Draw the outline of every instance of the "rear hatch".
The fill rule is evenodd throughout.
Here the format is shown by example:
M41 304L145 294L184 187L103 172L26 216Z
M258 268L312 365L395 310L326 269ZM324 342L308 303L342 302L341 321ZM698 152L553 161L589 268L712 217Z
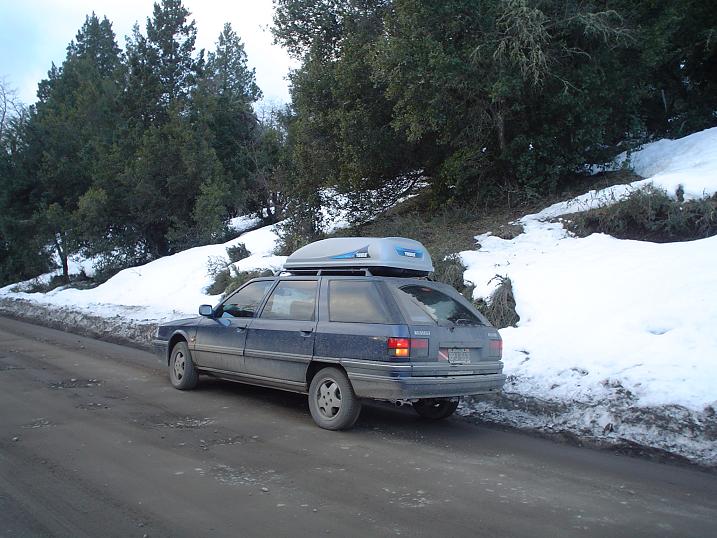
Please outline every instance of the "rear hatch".
M411 338L410 361L413 376L452 376L501 373L502 341L500 335L476 309L450 286L434 282L410 280L393 282L391 288L404 315L410 330Z

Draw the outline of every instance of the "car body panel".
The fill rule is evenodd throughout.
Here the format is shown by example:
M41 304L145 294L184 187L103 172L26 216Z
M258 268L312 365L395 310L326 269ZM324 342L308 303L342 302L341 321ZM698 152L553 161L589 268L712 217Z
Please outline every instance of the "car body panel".
M339 364L346 372L358 397L393 400L455 397L498 392L505 382L500 354L490 346L491 340L500 341L500 335L470 303L449 286L418 278L331 275L312 277L319 282L314 320L262 319L261 312L279 281L307 280L306 276L277 276L254 318L236 318L227 323L221 318L201 317L160 325L155 349L167 356L169 343L174 335L186 335L200 372L221 378L306 393L312 364ZM329 282L337 280L373 281L380 292L388 316L385 323L358 323L329 321ZM470 309L484 324L467 325L438 323L428 318L417 323L409 317L392 287L403 285L425 286L439 290ZM428 350L410 358L389 357L387 342L390 337L428 339ZM192 341L191 329L195 331L196 342Z
M200 368L210 368L233 371L240 373L245 371L244 358L244 350L248 326L252 320L251 318L228 318L224 317L216 318L201 317L197 324L197 330L195 343L191 349L196 366Z

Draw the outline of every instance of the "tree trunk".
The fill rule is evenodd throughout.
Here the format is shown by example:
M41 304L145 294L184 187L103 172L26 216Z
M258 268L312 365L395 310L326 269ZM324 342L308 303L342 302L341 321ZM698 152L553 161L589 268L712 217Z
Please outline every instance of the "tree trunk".
M55 235L55 241L54 241L57 253L61 261L62 267L62 273L63 279L65 283L69 283L69 273L68 256L66 250L63 246L63 242L60 234L59 233Z

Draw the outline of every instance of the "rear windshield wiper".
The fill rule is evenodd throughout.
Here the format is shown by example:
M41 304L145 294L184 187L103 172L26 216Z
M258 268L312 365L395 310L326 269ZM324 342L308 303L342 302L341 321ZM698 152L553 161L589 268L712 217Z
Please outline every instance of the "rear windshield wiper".
M482 325L482 323L478 322L480 321L463 318L457 318L459 319L452 320L455 325Z

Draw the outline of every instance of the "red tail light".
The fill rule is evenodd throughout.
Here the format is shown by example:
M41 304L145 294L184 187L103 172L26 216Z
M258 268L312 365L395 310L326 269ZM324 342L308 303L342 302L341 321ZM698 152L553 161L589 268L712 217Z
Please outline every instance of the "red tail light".
M397 357L409 357L410 353L410 340L407 338L399 338L389 337L387 343L388 351L389 355Z
M428 344L429 340L427 339L418 339L414 338L410 340L410 346L412 350L424 349L428 349L429 345Z
M500 340L490 340L489 345L490 355L493 356L502 357L503 343L502 339Z
M418 357L424 357L428 355L429 343L429 339L418 339L398 338L390 337L387 342L388 352L390 356L407 358L413 354Z

